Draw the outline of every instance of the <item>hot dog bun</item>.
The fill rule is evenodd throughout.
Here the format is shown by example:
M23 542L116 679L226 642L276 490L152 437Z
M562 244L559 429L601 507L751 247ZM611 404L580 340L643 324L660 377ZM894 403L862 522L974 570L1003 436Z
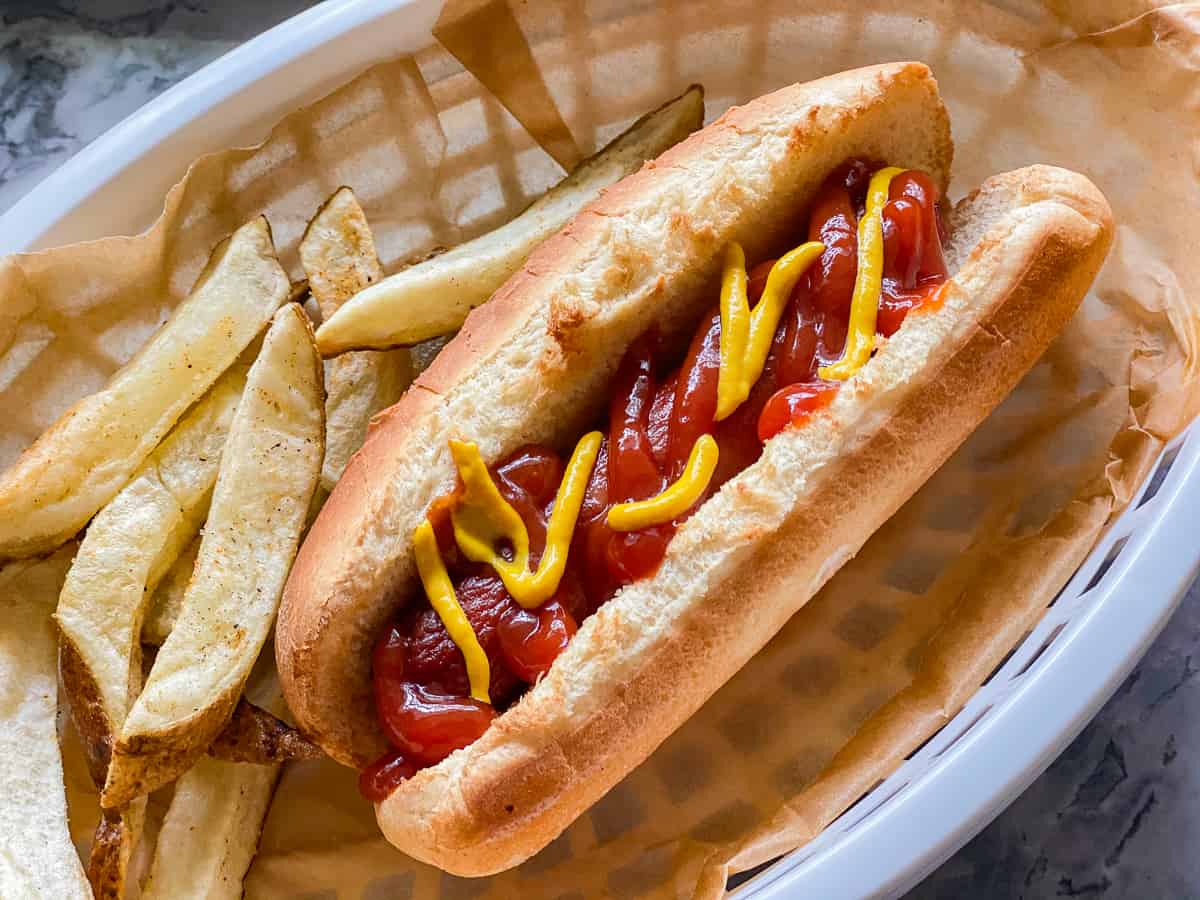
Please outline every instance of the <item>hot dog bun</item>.
M537 851L644 758L755 653L928 477L1016 383L1071 315L1103 260L1112 233L1109 206L1086 178L1059 169L1034 167L994 178L954 211L946 254L952 277L941 308L913 315L820 416L769 441L760 460L732 480L679 529L657 574L623 589L584 625L549 673L475 743L405 782L377 810L388 840L412 855L460 875L483 875L514 865ZM652 323L685 331L711 303L721 247L738 239L759 259L793 233L821 179L839 162L854 155L925 170L944 188L951 156L948 121L928 69L910 62L864 69L784 89L733 111L621 183L532 256L525 268L479 311L402 401L382 417L314 525L292 572L278 626L278 660L287 698L305 732L341 761L362 765L384 749L369 694L370 649L382 626L414 586L410 535L431 501L455 483L446 438L473 439L490 462L527 442L568 443L599 415L608 381L627 343Z
M954 285L940 311L914 316L830 406L830 415L771 439L760 461L732 480L678 531L656 576L627 587L586 622L544 679L472 745L405 782L377 809L378 821L387 838L410 855L460 875L486 875L515 865L538 851L646 757L751 657L922 484L1019 380L1070 317L1102 262L1111 234L1110 214L1104 199L1086 178L1060 169L1034 166L994 178L956 210L948 254Z
M468 319L466 325L396 406L381 415L311 529L294 566L280 613L276 654L286 698L301 727L340 762L363 766L386 747L375 718L369 683L371 645L416 579L410 536L434 498L450 489L456 480L445 440L453 436L475 441L489 462L528 442L571 442L604 408L606 387L627 344L655 319L684 332L714 300L712 289L725 243L740 239L752 259L791 236L826 173L849 156L863 156L926 170L945 189L953 153L948 120L929 69L915 62L862 69L783 89L730 112L612 188L559 234L542 244L518 273Z

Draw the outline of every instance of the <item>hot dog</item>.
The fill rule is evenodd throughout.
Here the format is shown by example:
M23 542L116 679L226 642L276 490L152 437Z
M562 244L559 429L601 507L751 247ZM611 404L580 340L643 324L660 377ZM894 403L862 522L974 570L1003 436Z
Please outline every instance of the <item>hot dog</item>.
M457 874L483 875L515 865L542 847L642 760L748 660L937 468L1016 383L1070 318L1102 262L1111 239L1111 213L1101 193L1084 176L1041 165L996 176L951 211L942 204L952 155L948 118L926 66L906 63L860 69L775 92L730 112L614 187L544 245L467 324L402 400L379 418L308 535L288 582L277 630L277 659L287 700L305 733L341 762L359 767L385 836L405 852Z

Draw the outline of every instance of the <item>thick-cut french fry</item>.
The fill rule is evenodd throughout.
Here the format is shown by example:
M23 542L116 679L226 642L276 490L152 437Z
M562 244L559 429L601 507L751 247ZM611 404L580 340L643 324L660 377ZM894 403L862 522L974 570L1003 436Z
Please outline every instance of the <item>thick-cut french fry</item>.
M80 401L49 429L0 477L0 558L26 556L52 549L73 536L96 512L114 496L185 411L229 367L260 332L289 294L289 281L275 257L267 221L260 217L243 226L216 249L190 295L145 346L115 375L105 389Z
M178 780L174 794L159 834L148 880L142 892L142 900L239 900L243 895L242 880L256 852L261 830L281 766L226 762L204 757Z
M69 833L62 761L56 731L57 699L56 642L51 615L72 554L66 548L48 559L13 563L0 570L0 616L4 624L0 631L0 896L10 900L37 900L43 898L86 900L91 894Z
M84 741L92 774L99 788L105 784L111 748L140 689L142 678L140 639L143 619L150 593L198 530L207 513L226 438L246 384L247 366L238 363L221 378L146 460L123 490L93 519L66 578L55 615L61 633L60 668L75 723Z
M412 379L412 363L408 349L379 352L369 351L347 353L325 362L326 410L326 447L321 479L322 492L328 494L340 477L352 454L362 446L372 416L395 403ZM323 318L330 318L346 300L383 276L366 216L350 188L343 187L333 194L309 224L298 250L308 281L308 285Z
M684 94L638 120L633 126L589 159L512 221L489 233L401 271L361 291L325 321L316 333L321 354L329 356L351 349L381 349L412 344L457 330L470 310L487 300L521 265L538 244L558 231L604 188L616 182L699 128L703 119L703 90L693 85Z
M142 643L160 646L166 640L182 606L184 595L194 570L201 538L197 534L178 556L166 575L159 582L150 601L142 627Z
M178 777L200 758L228 722L273 623L282 589L298 544L321 467L324 436L322 373L308 320L298 305L289 304L277 313L249 375L222 454L221 465L195 569L177 621L158 654L144 688L129 713L113 752L101 801L104 808L116 808Z

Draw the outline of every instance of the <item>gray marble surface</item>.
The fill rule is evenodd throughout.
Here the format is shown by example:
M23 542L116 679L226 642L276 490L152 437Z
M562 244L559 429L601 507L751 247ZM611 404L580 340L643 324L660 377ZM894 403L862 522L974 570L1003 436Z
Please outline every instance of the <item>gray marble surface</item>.
M1197 584L1136 671L1078 739L1013 805L910 895L915 900L954 898L1044 898L1057 897L1162 898L1200 897L1200 776L1194 763L1200 748L1200 590ZM75 152L163 90L239 42L313 4L299 0L0 0L0 213Z

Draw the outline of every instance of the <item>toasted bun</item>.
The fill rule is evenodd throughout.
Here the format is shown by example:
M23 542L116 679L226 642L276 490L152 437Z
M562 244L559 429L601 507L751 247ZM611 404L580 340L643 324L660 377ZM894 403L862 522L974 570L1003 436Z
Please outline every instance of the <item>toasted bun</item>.
M473 312L460 332L398 403L380 417L337 485L300 550L285 592L277 630L277 661L287 702L305 733L343 764L363 766L387 749L374 712L370 686L370 649L385 624L416 584L410 536L433 500L453 488L455 475L446 440L453 437L475 441L487 461L496 461L526 442L561 444L572 441L605 408L608 383L627 345L655 320L665 332L690 332L701 312L712 304L723 248L731 240L741 241L751 259L762 257L803 228L809 202L830 170L851 156L868 157L928 171L945 190L952 154L948 119L930 71L922 64L906 63L859 69L778 91L729 112L606 192L558 235L545 242L489 302Z
M473 744L402 784L376 811L385 836L408 854L460 875L484 875L515 865L541 848L644 758L753 655L929 476L1017 382L1067 320L1102 262L1112 232L1108 205L1086 178L1058 169L1037 167L994 178L954 211L947 254L953 277L939 309L915 313L820 416L769 441L760 460L729 482L678 531L656 576L627 587L585 623L548 675ZM742 239L752 259L778 247L829 170L850 155L928 170L944 187L951 154L946 117L927 69L906 63L860 70L778 92L730 113L617 187L533 256L524 270L475 315L418 386L381 421L325 508L294 568L280 621L279 662L289 702L307 732L342 761L362 763L383 748L369 696L369 646L414 582L408 537L432 499L454 484L446 437L475 439L490 462L528 441L568 442L600 411L611 372L628 342L652 322L684 329L711 300L721 246Z
M586 622L548 674L476 742L404 783L376 811L388 841L417 858L459 875L487 875L518 864L543 847L646 757L771 638L921 485L1021 378L1069 319L1103 261L1111 236L1111 214L1103 197L1086 178L1060 169L1034 166L993 178L954 211L948 254L954 276L941 310L914 314L854 380L844 385L826 414L768 441L761 459L729 482L678 531L656 576L627 586Z

